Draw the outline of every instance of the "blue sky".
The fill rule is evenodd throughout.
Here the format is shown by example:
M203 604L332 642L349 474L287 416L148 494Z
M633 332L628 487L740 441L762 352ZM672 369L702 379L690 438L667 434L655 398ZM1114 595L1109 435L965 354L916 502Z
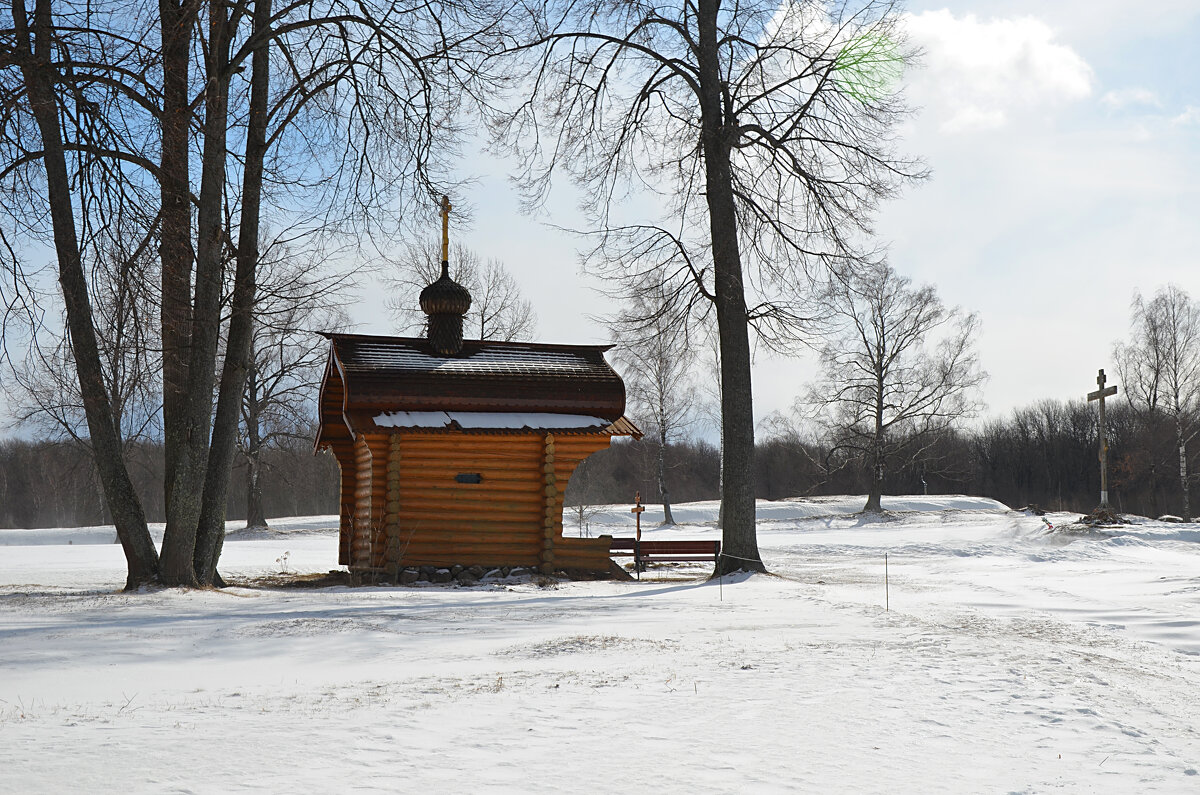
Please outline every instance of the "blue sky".
M1200 299L1200 0L1164 0L1136 3L1116 0L981 0L977 2L910 2L909 33L925 49L924 64L906 75L908 97L921 111L903 127L904 149L927 160L933 177L883 208L877 227L895 268L917 282L935 283L944 300L980 315L979 352L990 377L986 390L987 415L999 415L1042 398L1080 398L1093 388L1097 369L1104 366L1113 378L1112 344L1127 335L1130 301L1136 289L1148 295L1172 281ZM452 234L482 254L504 260L539 314L539 339L556 342L608 342L607 329L587 317L612 309L595 291L596 283L579 272L574 239L543 222L578 225L569 190L556 193L539 219L521 215L503 161L468 151L464 170L479 176L466 198L474 208L470 226L456 225ZM759 352L755 372L755 414L787 409L813 373L812 355L782 360ZM371 285L362 292L359 312L363 333L392 333L382 291Z
M905 150L926 159L933 178L884 208L877 227L895 268L917 282L933 282L946 302L979 314L982 324L978 341L982 364L991 376L986 391L989 416L1045 398L1079 398L1093 388L1098 367L1113 373L1112 344L1127 335L1130 301L1136 289L1148 295L1171 281L1200 298L1200 87L1200 1L1184 0L1138 3L1109 0L994 1L908 4L910 35L925 51L923 64L906 75L908 97L922 110L903 128ZM607 308L578 269L573 239L517 212L517 198L505 181L504 164L480 155L470 160L482 177L469 196L476 209L472 228L456 232L481 253L503 259L521 283L539 315L539 338L559 342L607 342L606 330L582 315ZM787 409L813 371L812 358L780 359L759 353L755 374L756 416ZM569 193L553 199L544 219L570 226L574 220ZM365 331L389 332L387 317L377 312Z
M993 414L1046 397L1080 397L1092 386L1098 367L1112 373L1111 344L1128 333L1129 303L1135 290L1149 294L1171 281L1200 298L1196 264L1200 251L1200 96L1195 77L1200 74L1200 3L1192 2L991 2L954 5L913 4L910 29L927 50L925 68L911 76L910 96L924 109L905 133L912 149L926 157L934 173L931 180L885 210L879 226L897 268L919 280L935 283L945 299L981 314L981 359L992 377L987 393Z

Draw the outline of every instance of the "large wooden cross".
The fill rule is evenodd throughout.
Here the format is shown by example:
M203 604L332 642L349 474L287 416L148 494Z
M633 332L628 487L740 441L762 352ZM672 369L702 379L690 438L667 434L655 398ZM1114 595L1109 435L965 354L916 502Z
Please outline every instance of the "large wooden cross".
M1100 507L1104 508L1108 507L1107 471L1107 447L1105 405L1105 398L1117 395L1117 386L1105 388L1106 378L1104 370L1100 368L1097 380L1099 389L1087 395L1087 401L1099 401L1099 456L1101 479L1101 486Z

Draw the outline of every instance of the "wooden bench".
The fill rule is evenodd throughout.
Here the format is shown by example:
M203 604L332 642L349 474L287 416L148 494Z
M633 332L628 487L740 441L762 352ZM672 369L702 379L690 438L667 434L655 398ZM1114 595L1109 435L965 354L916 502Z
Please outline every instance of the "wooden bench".
M611 556L633 556L639 571L644 563L661 562L716 562L720 554L721 542L717 540L672 540L638 541L634 538L612 538L609 549Z

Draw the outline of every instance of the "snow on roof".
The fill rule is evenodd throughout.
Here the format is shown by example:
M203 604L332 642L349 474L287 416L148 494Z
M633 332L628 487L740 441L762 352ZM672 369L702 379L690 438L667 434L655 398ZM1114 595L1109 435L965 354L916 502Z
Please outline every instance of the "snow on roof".
M378 427L409 428L440 428L455 425L463 429L578 429L607 427L611 422L599 417L573 414L550 413L441 411L399 411L382 413L372 417Z

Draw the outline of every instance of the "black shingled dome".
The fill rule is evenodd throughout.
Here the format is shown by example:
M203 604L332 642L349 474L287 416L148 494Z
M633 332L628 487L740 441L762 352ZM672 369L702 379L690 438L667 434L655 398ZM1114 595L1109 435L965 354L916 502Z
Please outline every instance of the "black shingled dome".
M419 302L422 310L428 317L428 339L431 346L437 353L446 356L456 355L461 351L463 340L463 317L471 306L471 297L468 290L449 276L447 261L442 261L442 275L420 293Z

